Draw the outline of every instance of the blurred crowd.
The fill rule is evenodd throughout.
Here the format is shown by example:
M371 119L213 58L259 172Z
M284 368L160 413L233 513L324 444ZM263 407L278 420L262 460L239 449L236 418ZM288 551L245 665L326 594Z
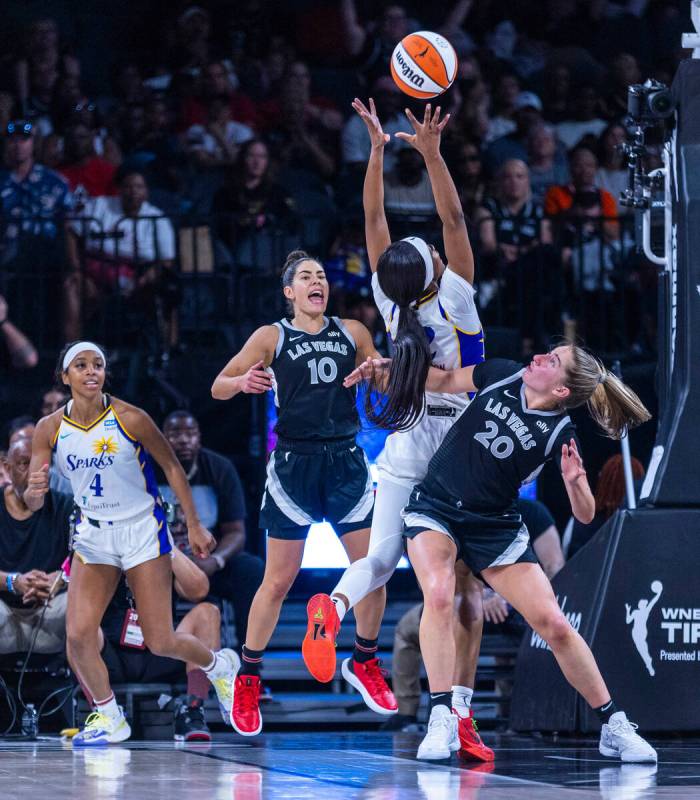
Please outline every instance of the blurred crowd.
M364 243L360 189L370 144L364 126L349 106L353 96L374 97L385 132L410 130L403 110L408 103L389 76L389 58L397 41L420 28L439 31L451 41L460 57L456 81L438 102L453 115L443 138L443 152L456 181L477 253L479 296L485 323L514 330L526 354L552 334L577 332L604 351L654 351L655 272L632 252L629 219L618 200L627 180L622 145L629 136L625 120L627 85L652 77L669 84L681 57L680 34L689 27L686 2L667 0L494 0L383 4L351 0L298 0L292 3L246 0L240 3L179 4L164 11L155 4L125 5L124 38L110 37L110 19L92 18L87 29L45 17L18 26L0 62L0 125L4 169L0 174L0 288L23 321L42 318L65 338L80 336L110 297L126 298L132 309L158 308L158 333L164 349L179 346L182 273L275 272L286 249L302 244L323 258L336 288L337 311L378 323L368 298L369 273ZM392 137L385 162L386 205L394 235L417 232L437 242L440 237L430 185L419 154ZM55 308L56 281L27 295L25 278L40 271L61 278L62 312ZM108 52L95 52L93 41L110 41Z

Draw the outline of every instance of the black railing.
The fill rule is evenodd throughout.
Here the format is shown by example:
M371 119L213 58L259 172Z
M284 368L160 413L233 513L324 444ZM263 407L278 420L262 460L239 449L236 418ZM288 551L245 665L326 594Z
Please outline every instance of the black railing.
M205 343L223 335L234 346L257 325L283 315L284 308L278 275L287 251L302 246L322 256L331 238L322 220L268 220L262 228L241 226L232 215L170 216L113 219L108 230L95 218L80 216L56 218L0 217L0 291L7 296L14 321L25 330L40 349L55 352L66 333L66 320L72 317L75 329L99 339L111 347L133 347L160 352L179 338ZM525 347L542 347L556 335L578 335L604 354L655 352L657 270L635 252L632 219L550 218L551 238L488 251L481 245L480 227L472 231L477 262L476 285L485 330L501 330L512 343L525 341ZM414 231L440 246L441 228L436 217L402 219L400 232L392 220L394 238ZM512 241L523 241L517 226L509 232ZM369 288L369 269L364 272Z

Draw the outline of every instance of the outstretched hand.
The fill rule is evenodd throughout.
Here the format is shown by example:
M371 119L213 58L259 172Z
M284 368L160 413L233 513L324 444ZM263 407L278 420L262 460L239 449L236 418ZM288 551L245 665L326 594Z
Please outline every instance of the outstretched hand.
M414 135L402 132L396 133L395 136L407 142L416 149L425 157L439 155L441 135L450 118L449 112L441 121L441 106L437 107L433 114L431 104L426 104L423 121L421 124L409 109L405 109L405 113L415 132Z
M572 437L569 444L562 444L561 471L562 475L565 481L570 484L574 484L581 478L586 476L586 472L583 463L582 459L577 449L575 441Z
M383 132L381 123L377 114L375 104L373 99L369 97L369 110L359 98L355 98L352 103L352 106L364 122L369 132L372 148L383 148L386 143L390 140L390 135Z
M374 380L388 371L392 360L387 358L374 359L369 357L345 377L343 384L346 388L350 388L363 381L367 381Z

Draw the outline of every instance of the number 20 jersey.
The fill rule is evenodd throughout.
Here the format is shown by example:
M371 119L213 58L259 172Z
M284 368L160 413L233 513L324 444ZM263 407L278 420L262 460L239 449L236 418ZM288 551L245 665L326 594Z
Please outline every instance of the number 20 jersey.
M118 521L131 518L152 509L158 497L158 487L154 474L151 457L140 442L128 433L109 402L101 415L90 426L82 426L70 419L70 402L54 439L55 462L61 473L70 481L75 503L87 517L102 521Z
M474 367L473 381L478 391L471 403L456 421L428 465L427 475L418 488L428 496L455 502L467 510L486 513L509 511L517 499L520 486L537 475L548 460L553 459L559 464L563 444L575 439L574 426L566 412L532 410L527 408L522 377L527 368L506 359L490 359Z
M275 355L269 368L273 376L273 386L278 415L275 431L279 437L292 440L319 441L353 437L359 429L355 390L343 387L343 380L356 366L356 343L344 324L338 317L324 318L324 327L315 335L294 327L286 318L275 324L279 333Z

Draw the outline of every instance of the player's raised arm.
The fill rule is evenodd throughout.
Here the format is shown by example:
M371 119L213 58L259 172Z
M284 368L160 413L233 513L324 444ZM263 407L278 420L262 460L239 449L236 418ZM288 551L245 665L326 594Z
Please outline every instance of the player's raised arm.
M427 103L422 124L417 120L410 110L406 108L406 114L414 129L415 134L397 133L397 138L403 139L420 152L423 156L431 183L438 213L442 222L445 253L449 267L471 284L474 279L474 259L458 194L455 185L440 151L441 134L450 119L449 113L441 119L441 110L438 105L433 114L431 105Z
M228 363L221 371L214 381L211 390L212 398L222 400L228 400L240 392L261 394L272 388L271 376L266 370L273 358L279 334L277 328L271 324L258 329L252 334L243 347Z
M372 98L369 99L369 109L356 97L351 105L365 123L371 140L371 152L365 177L363 192L363 206L364 210L366 239L369 261L372 273L376 271L378 258L391 243L389 230L384 208L383 163L384 146L389 140L389 135L384 133Z

